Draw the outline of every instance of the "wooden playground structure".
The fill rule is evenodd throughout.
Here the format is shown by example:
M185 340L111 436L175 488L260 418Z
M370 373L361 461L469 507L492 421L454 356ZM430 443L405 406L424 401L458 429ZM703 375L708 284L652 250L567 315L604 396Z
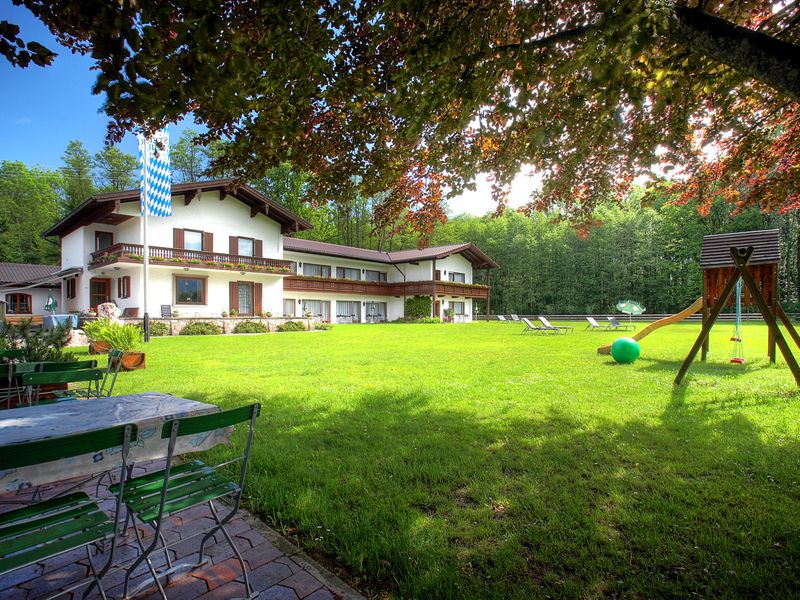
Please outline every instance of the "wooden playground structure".
M701 331L680 368L674 381L676 385L682 382L698 352L701 352L701 360L705 361L709 350L709 333L724 308L733 304L733 293L741 279L741 306L757 307L769 330L767 353L771 364L776 362L776 347L780 350L797 384L800 385L800 368L778 325L779 319L795 344L800 348L800 337L778 301L778 276L780 260L779 229L712 235L704 236L701 254L701 264L703 283L702 296L688 307L680 312L652 323L631 337L638 341L663 326L679 322L700 311L702 322ZM610 344L597 349L600 354L610 354Z

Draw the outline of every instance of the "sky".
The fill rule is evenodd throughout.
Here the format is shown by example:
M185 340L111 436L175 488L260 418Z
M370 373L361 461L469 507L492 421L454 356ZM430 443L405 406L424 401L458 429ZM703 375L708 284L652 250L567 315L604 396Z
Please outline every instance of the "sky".
M103 98L92 94L91 89L96 77L91 68L91 58L73 54L59 45L44 25L25 8L14 6L10 0L0 0L0 19L20 25L22 38L26 41L37 41L58 53L53 65L43 68L32 65L24 69L12 67L4 58L0 58L0 160L20 161L30 166L37 165L55 170L61 166L61 157L69 141L76 139L81 140L92 155L103 147L108 119L101 111ZM463 213L482 215L497 208L491 197L491 186L485 174L476 177L476 190L447 201L450 215ZM538 185L538 178L521 173L516 179L509 195L509 206L515 208L528 202L531 191ZM119 146L125 152L135 155L138 148L134 136L128 133ZM170 127L170 138L175 140L186 127L201 129L189 120Z

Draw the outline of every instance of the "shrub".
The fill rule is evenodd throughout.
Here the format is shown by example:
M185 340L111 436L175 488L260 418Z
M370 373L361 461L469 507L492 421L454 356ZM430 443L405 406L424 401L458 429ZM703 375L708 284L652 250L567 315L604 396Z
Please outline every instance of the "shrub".
M143 330L141 326L137 324L124 324L113 322L105 318L89 322L84 324L84 331L89 338L93 341L103 341L109 344L112 349L119 350L125 352L134 350L138 344L143 341Z
M49 331L42 328L34 329L30 326L32 321L28 319L17 324L11 324L3 322L0 326L0 348L19 348L25 351L25 361L30 362L40 362L44 361L61 362L76 360L72 353L65 353L63 349L70 337L71 327L58 325Z
M302 322L294 321L288 321L277 326L277 331L282 332L305 331L305 327Z
M237 309L231 309L230 312L230 316L233 317L238 316L239 312Z
M244 321L236 325L235 330L234 328L235 333L268 333L269 331L268 327L262 323L251 321Z
M417 323L428 324L441 324L442 322L441 318L435 317L422 317L416 321Z
M314 329L319 330L325 331L330 330L334 327L332 323L327 323L323 322L321 323L316 323Z
M197 321L187 325L180 331L180 335L222 335L222 328L212 322Z
M431 314L432 304L431 298L428 296L416 296L406 300L405 309L405 316L409 318L415 319L427 317Z
M153 337L167 336L170 335L169 327L166 323L162 322L150 322L150 335ZM138 323L135 325L143 331L143 323Z

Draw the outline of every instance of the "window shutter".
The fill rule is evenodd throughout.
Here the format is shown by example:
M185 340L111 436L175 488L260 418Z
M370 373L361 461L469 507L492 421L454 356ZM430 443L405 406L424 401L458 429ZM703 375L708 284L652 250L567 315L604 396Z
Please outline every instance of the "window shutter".
M239 310L238 293L238 283L232 280L229 284L230 296L230 310Z
M119 278L117 281L117 297L119 298L123 298L123 278Z
M203 232L202 247L204 252L213 252L213 232Z
M262 309L262 283L257 282L253 284L254 294L254 301L253 299L254 307L254 316L260 316Z
M254 256L257 257L263 257L263 241L259 239L256 239L254 243Z
M229 253L232 255L237 255L238 253L238 237L234 236L230 236L229 239Z
M184 230L177 228L173 228L173 247L177 249L184 249Z

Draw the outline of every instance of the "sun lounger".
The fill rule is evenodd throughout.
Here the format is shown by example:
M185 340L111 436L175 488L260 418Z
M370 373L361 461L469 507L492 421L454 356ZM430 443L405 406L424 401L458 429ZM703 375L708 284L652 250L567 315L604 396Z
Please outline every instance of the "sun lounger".
M573 326L552 326L549 322L545 317L539 316L538 319L545 328L552 331L556 333L568 333L573 330Z
M555 330L544 327L537 326L533 324L530 320L526 318L522 318L521 320L525 325L525 329L520 333L523 334L530 332L543 334L546 333L555 333Z
M509 322L505 317L504 315L497 315L497 320L501 322L507 323Z
M586 329L589 329L593 331L598 330L606 330L610 328L610 325L603 325L597 322L593 317L587 316L586 318L589 324L587 325Z
M607 319L610 324L608 329L613 330L635 330L636 326L632 324L623 324L617 321L615 317L608 316Z
M513 321L520 322L520 317L516 314L511 314L510 316L512 320Z

